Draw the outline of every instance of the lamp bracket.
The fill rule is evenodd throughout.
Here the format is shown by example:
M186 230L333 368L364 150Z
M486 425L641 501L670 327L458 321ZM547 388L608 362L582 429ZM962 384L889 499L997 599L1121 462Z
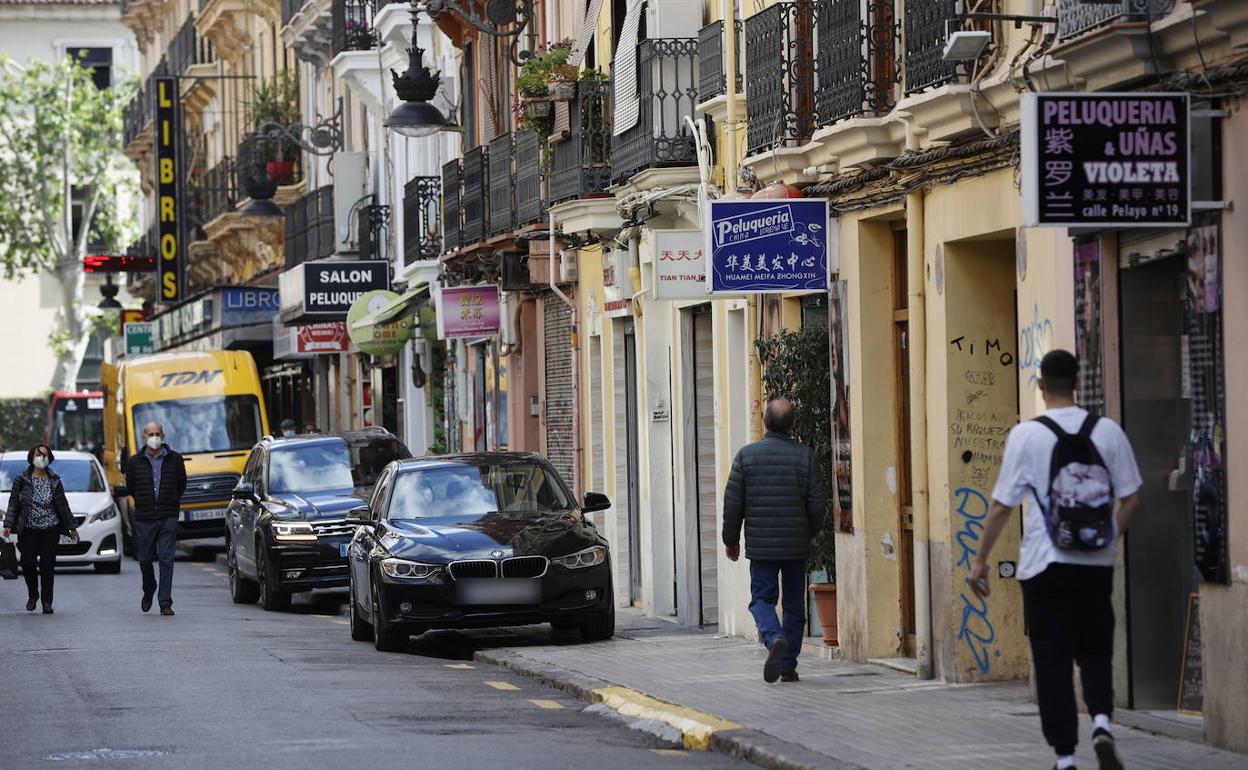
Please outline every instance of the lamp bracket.
M275 122L267 122L259 126L255 135L266 141L287 140L313 156L329 156L343 148L342 116L343 112L342 98L339 98L336 111L328 117L316 114L314 122L310 125L292 123L288 125Z
M519 50L520 37L533 19L534 13L532 0L485 0L485 15L478 14L474 0L427 0L424 7L431 17L436 18L445 14L454 14L482 33L501 39L510 39L510 60L520 67L532 56L532 52Z

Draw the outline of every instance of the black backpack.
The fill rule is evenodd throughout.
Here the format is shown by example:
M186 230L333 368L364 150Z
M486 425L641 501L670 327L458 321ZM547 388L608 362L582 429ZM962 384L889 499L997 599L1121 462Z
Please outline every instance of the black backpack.
M1045 509L1036 490L1032 490L1043 516L1050 539L1058 549L1082 551L1098 551L1112 544L1113 536L1113 489L1108 470L1098 450L1090 438L1099 417L1089 413L1077 434L1068 434L1053 420L1043 415L1034 419L1048 428L1058 437L1052 453L1049 474L1049 506Z

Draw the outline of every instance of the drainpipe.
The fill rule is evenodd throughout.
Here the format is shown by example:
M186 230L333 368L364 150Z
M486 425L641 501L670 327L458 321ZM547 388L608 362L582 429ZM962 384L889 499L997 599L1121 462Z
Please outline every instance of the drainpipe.
M731 192L737 188L737 165L739 161L736 146L738 96L736 88L737 56L736 45L737 41L736 30L736 0L721 0L722 16L724 20L725 30L724 60L727 73L726 82L726 137L728 146L724 156L727 161L725 165L725 192Z
M578 338L577 307L574 301L559 289L555 278L557 245L554 214L550 213L549 218L548 240L549 246L549 286L552 291L569 309L572 315L570 356L571 360L572 395L572 424L574 457L572 486L575 494L581 496L581 476L582 442L580 432L580 402L578 356L579 343Z
M929 484L928 486L926 342L924 243L925 239L924 192L918 188L906 197L908 312L908 361L910 373L909 397L911 405L910 409L913 560L915 608L917 676L922 679L931 679L934 675L932 640L933 636L931 604ZM906 132L905 148L908 153L919 151L918 132L907 113L894 114L894 119L904 124Z

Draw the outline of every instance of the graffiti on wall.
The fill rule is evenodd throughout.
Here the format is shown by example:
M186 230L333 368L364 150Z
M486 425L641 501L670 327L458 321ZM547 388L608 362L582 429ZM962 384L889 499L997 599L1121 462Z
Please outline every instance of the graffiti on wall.
M1020 372L1026 374L1028 388L1037 388L1040 373L1040 363L1044 355L1054 348L1055 335L1053 322L1047 317L1042 317L1038 303L1034 303L1033 308L1032 320L1019 330L1019 351L1018 364Z
M975 594L968 585L960 591L961 614L957 639L966 645L980 672L986 674L990 672L993 659L1000 657L1000 651L997 647L995 628L989 616L988 599ZM971 487L960 487L953 492L954 511L960 517L961 527L955 535L958 559L955 567L964 569L968 577L978 552L979 543L984 530L989 507L988 499L980 492Z

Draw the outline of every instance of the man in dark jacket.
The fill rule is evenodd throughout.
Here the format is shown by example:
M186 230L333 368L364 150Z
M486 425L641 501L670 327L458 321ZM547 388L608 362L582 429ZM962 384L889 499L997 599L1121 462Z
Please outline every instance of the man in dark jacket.
M810 543L822 526L825 506L824 491L813 450L789 438L795 419L794 407L786 398L768 401L764 414L765 438L741 448L734 461L724 496L724 521L722 537L728 559L735 561L740 557L740 538L743 523L750 569L752 598L749 606L768 654L764 669L764 680L769 683L779 680L798 682L796 666L806 624L805 611L807 571ZM776 607L780 593L784 594L783 625L777 620Z
M142 612L151 610L153 596L157 591L161 615L174 616L171 593L175 554L177 525L187 480L183 457L164 444L164 433L161 424L150 423L143 428L144 449L129 459L126 469L128 491L134 500L135 543L142 574ZM159 591L153 565L154 559L160 563Z

